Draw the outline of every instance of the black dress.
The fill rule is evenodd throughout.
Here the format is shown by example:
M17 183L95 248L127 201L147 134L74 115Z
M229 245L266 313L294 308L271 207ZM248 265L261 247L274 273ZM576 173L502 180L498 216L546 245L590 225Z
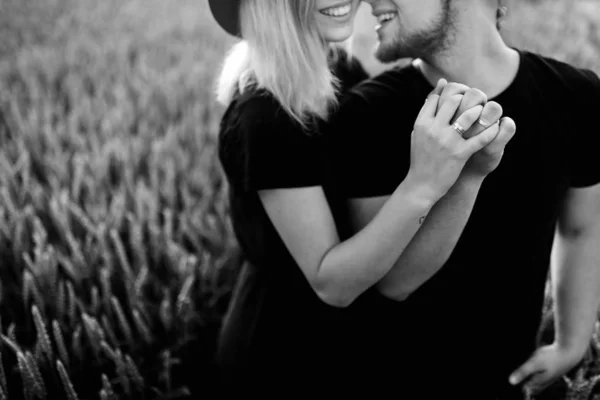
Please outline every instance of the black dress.
M229 183L231 219L239 243L247 261L241 270L228 311L224 318L218 348L217 361L221 368L225 391L230 392L265 394L265 387L274 392L273 382L289 391L290 385L306 389L314 383L323 384L320 374L338 371L343 359L338 352L342 341L339 335L347 328L343 323L352 310L332 307L321 301L310 286L269 219L256 192L263 189L323 186L341 237L347 233L343 223L344 208L337 196L324 153L318 125L314 125L313 132L306 132L288 115L267 91L255 89L236 96L223 116L219 138L219 157ZM355 58L348 59L343 52L332 69L342 84L341 92L366 78L367 74Z

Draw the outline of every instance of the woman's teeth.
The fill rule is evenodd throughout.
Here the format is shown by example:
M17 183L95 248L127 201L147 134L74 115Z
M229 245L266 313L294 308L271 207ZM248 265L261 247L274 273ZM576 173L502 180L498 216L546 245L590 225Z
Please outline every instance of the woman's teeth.
M333 7L321 10L319 11L323 14L334 17L342 17L346 16L350 13L352 9L352 5L347 5L343 6Z
M387 13L378 16L377 19L380 24L383 24L395 18L396 17L396 13Z

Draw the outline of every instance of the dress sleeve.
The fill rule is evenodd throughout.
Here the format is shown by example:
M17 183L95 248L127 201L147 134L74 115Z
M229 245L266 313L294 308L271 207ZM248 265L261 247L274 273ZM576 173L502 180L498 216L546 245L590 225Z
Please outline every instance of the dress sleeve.
M589 70L581 70L586 79L580 84L576 93L578 108L573 110L572 116L573 128L568 132L571 146L569 155L570 165L570 186L574 188L581 188L590 186L600 183L600 128L594 118L600 110L600 79L597 74Z
M244 102L237 110L230 111L227 121L222 124L219 147L220 157L223 166L233 186L246 192L268 189L305 187L321 185L323 176L322 153L320 141L318 137L307 132L278 106L274 100L262 98Z

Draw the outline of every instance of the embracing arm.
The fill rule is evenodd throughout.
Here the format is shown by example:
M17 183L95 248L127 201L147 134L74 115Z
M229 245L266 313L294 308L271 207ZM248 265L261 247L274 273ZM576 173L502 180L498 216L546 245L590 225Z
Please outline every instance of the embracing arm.
M400 301L405 299L419 287L437 273L447 260L456 245L469 218L481 185L481 180L460 178L442 199L437 202L410 243L395 262L393 268L378 282L377 287L380 292L388 298ZM354 229L359 230L368 222L381 206L387 201L387 197L352 200L350 205L353 216Z
M427 214L436 200L424 187L404 181L368 225L358 233L344 242L340 242L332 215L322 189L318 187L261 191L261 198L267 212L279 234L302 269L307 279L315 291L324 302L333 306L345 307L384 276L389 270L418 229L420 219Z
M551 272L555 307L556 337L557 344L581 357L588 347L597 318L600 299L600 184L589 188L571 189L564 201L562 211L559 219L553 248Z

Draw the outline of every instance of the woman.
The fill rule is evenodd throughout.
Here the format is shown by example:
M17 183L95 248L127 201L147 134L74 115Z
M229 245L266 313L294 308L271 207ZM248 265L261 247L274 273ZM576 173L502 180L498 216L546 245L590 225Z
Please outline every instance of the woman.
M227 57L219 82L219 100L228 107L221 123L219 156L230 185L231 217L239 242L249 263L242 269L220 337L218 359L226 383L246 393L265 393L267 381L302 390L331 390L340 383L336 380L360 376L361 361L367 354L356 354L351 346L360 336L369 308L377 305L378 297L371 287L389 271L418 228L418 221L430 206L421 196L433 182L444 181L443 176L454 173L452 168L432 169L417 152L409 175L373 221L359 234L349 237L343 218L344 208L336 193L324 152L320 128L335 109L339 94L367 76L356 61L333 46L350 38L359 1L321 0L214 0L209 2L215 19L230 33L243 38ZM416 122L415 134L422 131L457 135L450 122L460 103L460 96L453 97L436 113L439 98L433 95ZM464 112L457 121L466 130L480 117L482 106ZM441 81L434 93L439 94L445 83Z

